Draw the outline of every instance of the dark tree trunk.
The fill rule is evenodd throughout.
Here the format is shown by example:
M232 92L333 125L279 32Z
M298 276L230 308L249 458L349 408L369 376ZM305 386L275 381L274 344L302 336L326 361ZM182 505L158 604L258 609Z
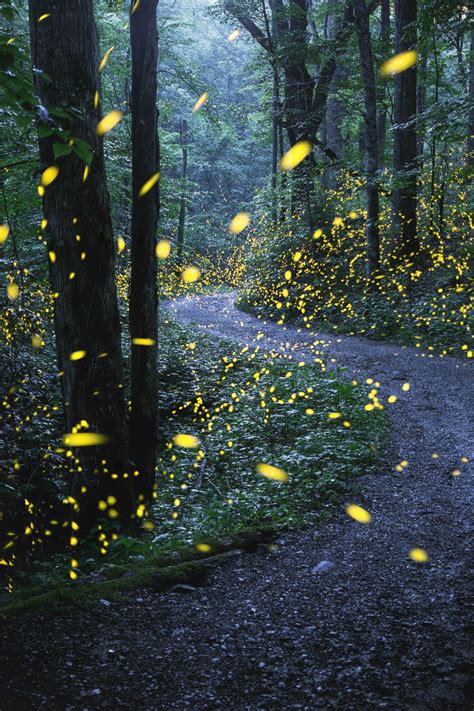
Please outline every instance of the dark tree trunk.
M180 126L180 140L182 151L182 190L180 206L177 241L177 251L178 261L181 266L185 239L186 204L187 194L187 181L188 159L188 124L186 119L181 119Z
M275 225L278 220L278 205L277 192L278 170L278 133L279 111L279 83L278 70L275 65L273 68L273 85L272 118L272 165L271 188L272 194L271 198L272 204L272 220Z
M287 210L286 201L286 196L287 178L286 173L281 173L280 178L280 214L279 219L280 223L283 223L285 219ZM279 158L282 159L285 153L283 119L283 111L280 99L279 106L278 137Z
M308 50L307 33L308 29L307 0L290 0L288 10L287 36L285 40L285 52L284 65L286 88L285 87L286 118L288 135L291 146L301 139L311 139L312 137L309 133L307 120L311 110L312 97L314 85L314 81L306 66Z
M345 108L343 102L337 97L336 93L343 78L344 74L342 66L343 58L342 56L338 59L331 83L331 94L328 99L327 106L327 145L333 152L339 156L342 154L343 139L342 134L342 125L345 112ZM338 27L338 19L335 15L330 15L328 21L328 39L334 42Z
M430 146L431 165L430 176L430 215L429 230L430 238L437 242L438 238L435 226L435 215L437 199L436 194L437 164L437 136L436 131L433 131ZM438 104L439 96L441 77L441 69L438 56L438 51L435 31L433 28L432 41L435 70L434 103Z
M75 492L87 486L81 511L89 526L97 515L97 497L120 492L117 509L128 512L131 499L129 482L121 477L126 468L126 427L119 315L115 282L115 251L104 162L103 141L95 133L100 117L100 107L94 108L94 97L100 86L98 71L98 38L94 20L92 0L36 0L29 3L31 47L36 92L46 106L59 107L69 112L70 119L64 119L64 124L72 136L87 142L94 153L88 178L84 181L84 163L74 153L55 160L53 150L57 137L39 137L39 147L42 170L56 163L60 171L56 180L44 190L43 208L48 224L48 247L55 255L55 262L50 264L50 280L55 299L54 317L57 354L64 403L65 425L68 432L85 420L81 432L106 434L110 439L109 444L76 449L84 471L76 479ZM71 360L71 353L85 351L85 357ZM49 12L48 21L38 23L38 17ZM120 475L111 480L111 473Z
M393 254L397 257L408 257L419 251L419 243L417 232L417 134L416 125L417 65L396 75L395 80L394 121L394 165L395 177L399 186L394 192L394 233ZM395 0L395 11L396 30L395 39L395 52L399 53L416 48L417 0Z
M270 27L272 48L270 60L273 78L272 95L272 173L271 177L272 205L272 220L275 225L278 221L278 201L277 197L279 153L278 149L280 112L280 82L278 56L278 46L279 42L278 31L278 25L276 21L276 14L274 8L274 0L270 0L271 18L271 22Z
M301 140L311 140L308 122L311 109L314 81L306 66L308 50L307 33L308 27L307 0L291 0L286 8L281 0L273 0L273 11L275 15L275 24L281 48L281 59L284 76L284 100L285 124L290 148ZM291 214L295 215L301 210L305 211L311 223L311 161L307 160L295 168L291 174Z
M467 141L467 167L472 171L474 164L474 30L471 31L470 44L470 60L469 83L469 95L471 102L471 106L469 114L468 136Z
M317 134L325 113L330 84L337 65L337 58L345 49L353 28L353 14L351 0L344 2L344 14L335 34L330 55L322 64L317 81L313 79L307 68L308 54L307 48L308 0L290 0L287 5L281 0L271 0L272 13L277 24L280 43L278 52L284 76L284 107L285 123L290 147L303 138L317 143ZM226 11L233 15L260 45L269 53L273 52L271 37L265 34L249 16L244 14L241 6L233 0L225 0L224 5ZM311 163L309 159L300 169L292 171L292 182L295 187L293 205L298 204L306 209L309 202L308 190L312 185L307 171ZM377 7L377 1L370 4L370 13Z
M342 155L343 141L342 128L345 112L345 108L343 103L337 95L337 91L344 76L344 72L342 68L343 58L338 59L331 83L331 89L327 101L325 120L325 138L324 145L339 157ZM326 40L334 41L335 36L338 28L338 18L332 13L326 16L324 27L324 34ZM331 187L336 177L336 171L333 161L328 161L324 171L323 182L327 187Z
M427 81L427 59L428 55L427 48L425 47L421 50L419 50L418 61L417 92L417 149L419 170L423 167L424 150L424 135L425 131L420 118L426 109Z
M157 61L158 55L157 0L142 0L130 19L132 59L132 219L130 318L130 327L132 342L130 448L130 458L139 475L133 479L136 496L149 500L152 494L154 482L157 430L157 317L157 274L155 250L157 226L159 214L159 192L158 183L141 198L139 194L142 187L159 169L159 149L157 127ZM134 345L133 340L139 338L151 339L152 345Z
M386 86L385 82L381 82L379 87L378 100L378 133L379 155L379 160L384 166L384 160L387 129L387 108L385 104L386 94ZM381 21L380 44L382 55L385 61L389 57L390 51L390 0L381 0Z
M365 136L366 172L367 212L367 226L366 230L368 275L371 280L376 275L380 267L379 222L379 196L377 182L378 159L377 119L376 87L373 62L369 17L367 12L365 0L353 0L364 91L364 114Z

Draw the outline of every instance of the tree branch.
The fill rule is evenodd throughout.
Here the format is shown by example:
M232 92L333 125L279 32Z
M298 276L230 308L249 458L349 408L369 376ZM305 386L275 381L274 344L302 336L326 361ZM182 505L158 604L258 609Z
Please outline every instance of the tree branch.
M231 0L229 0L224 4L224 9L237 19L240 23L261 46L268 52L272 51L271 41L270 40L255 23L252 19L245 15L242 15Z

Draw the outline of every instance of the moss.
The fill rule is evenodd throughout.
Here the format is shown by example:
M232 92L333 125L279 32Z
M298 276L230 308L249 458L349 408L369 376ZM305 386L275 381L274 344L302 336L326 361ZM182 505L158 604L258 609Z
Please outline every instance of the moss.
M273 525L259 527L249 527L223 539L207 539L214 555L205 557L194 548L183 549L180 555L181 561L173 564L171 556L158 557L153 563L146 563L115 567L107 572L111 579L92 582L72 583L43 592L39 587L14 593L15 601L0 608L0 619L7 620L26 613L39 612L47 609L48 615L66 613L70 606L93 606L98 604L102 598L118 600L124 592L147 587L159 591L165 591L179 583L202 585L209 566L234 555L239 551L254 552L260 543L270 542L282 527Z

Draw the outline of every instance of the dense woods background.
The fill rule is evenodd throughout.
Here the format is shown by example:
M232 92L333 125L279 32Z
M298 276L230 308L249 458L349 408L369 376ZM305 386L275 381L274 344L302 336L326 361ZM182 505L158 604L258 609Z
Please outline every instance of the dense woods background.
M79 575L74 549L92 530L104 555L117 542L120 523L145 535L157 527L161 537L179 518L188 475L206 466L228 477L224 488L190 502L189 523L178 536L179 545L194 543L218 531L271 522L276 515L266 491L240 491L239 512L228 513L238 482L236 473L266 459L275 428L284 427L282 412L272 419L261 395L264 436L251 439L252 403L233 415L234 389L225 382L234 355L158 317L158 299L223 287L238 290L240 307L286 324L389 339L416 346L423 354L472 358L472 192L474 89L472 7L454 0L208 0L135 0L131 3L71 0L0 0L1 269L0 316L1 340L0 541L5 569L33 553L71 547L65 566L74 581ZM379 411L367 421L366 396L339 382L321 385L321 399L336 415L344 398L362 413L350 432L322 431L317 446L337 460L338 447L352 446L352 470L372 464L385 429ZM286 366L255 353L242 359L241 397L250 390L248 377L268 378L268 387L285 376ZM307 502L312 483L275 495L281 518L293 519ZM287 430L288 466L303 446ZM336 488L332 469L317 485L332 496ZM281 401L304 386L289 376ZM232 446L237 430L241 453L226 453ZM156 479L166 479L161 504ZM316 353L316 366L325 373L326 366Z

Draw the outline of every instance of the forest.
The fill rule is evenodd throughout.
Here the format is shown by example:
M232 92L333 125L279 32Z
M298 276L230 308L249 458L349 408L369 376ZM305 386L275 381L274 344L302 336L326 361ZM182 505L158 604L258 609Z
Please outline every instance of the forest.
M470 579L474 438L473 322L474 7L466 0L0 0L0 709L176 709L468 709L474 697Z

